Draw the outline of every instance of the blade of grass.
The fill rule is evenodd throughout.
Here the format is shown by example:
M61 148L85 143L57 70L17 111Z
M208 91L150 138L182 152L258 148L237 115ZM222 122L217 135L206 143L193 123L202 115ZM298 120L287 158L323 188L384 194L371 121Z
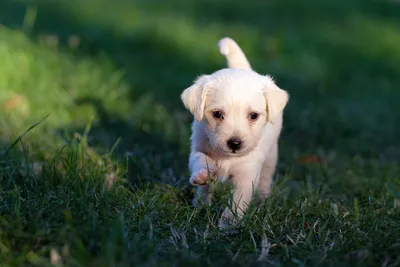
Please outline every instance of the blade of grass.
M28 133L39 125L44 121L51 115L49 114L42 119L38 122L34 124L31 126L16 139L7 149L4 154L5 155L7 155L10 150L14 148L17 143Z

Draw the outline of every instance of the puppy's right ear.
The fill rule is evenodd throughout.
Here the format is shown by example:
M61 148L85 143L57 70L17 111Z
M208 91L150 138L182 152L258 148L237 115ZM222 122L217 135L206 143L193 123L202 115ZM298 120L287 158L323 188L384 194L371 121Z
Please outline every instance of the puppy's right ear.
M184 105L192 114L197 121L201 121L203 117L204 110L206 97L208 92L209 88L206 83L208 76L204 75L198 78L193 85L183 91L181 95L181 99Z

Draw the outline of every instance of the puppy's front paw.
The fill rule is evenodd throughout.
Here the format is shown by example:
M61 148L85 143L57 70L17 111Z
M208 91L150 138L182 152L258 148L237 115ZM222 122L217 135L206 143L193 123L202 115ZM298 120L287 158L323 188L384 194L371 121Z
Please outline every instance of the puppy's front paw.
M190 183L195 186L204 185L208 184L208 179L215 180L217 179L217 174L215 170L212 170L202 169L194 173L190 178Z

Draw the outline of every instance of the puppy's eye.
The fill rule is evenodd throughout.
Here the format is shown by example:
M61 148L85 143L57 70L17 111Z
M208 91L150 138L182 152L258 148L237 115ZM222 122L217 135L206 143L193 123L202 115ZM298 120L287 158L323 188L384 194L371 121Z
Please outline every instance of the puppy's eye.
M259 114L255 112L253 112L249 114L249 119L254 121L258 119L259 118Z
M215 111L213 111L212 114L215 119L223 119L223 113L221 111L217 110Z

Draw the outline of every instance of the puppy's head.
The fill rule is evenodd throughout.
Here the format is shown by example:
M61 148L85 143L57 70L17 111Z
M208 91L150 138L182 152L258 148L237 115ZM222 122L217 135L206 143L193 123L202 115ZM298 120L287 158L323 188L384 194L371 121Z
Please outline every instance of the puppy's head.
M192 86L188 88L182 93L181 98L186 108L192 113L194 117L202 126L212 149L219 153L226 155L235 155L239 156L247 154L255 148L261 136L266 123L273 123L281 114L288 100L288 94L277 86L270 77L261 75L251 70L233 69L222 69L210 75L204 75L198 78Z

